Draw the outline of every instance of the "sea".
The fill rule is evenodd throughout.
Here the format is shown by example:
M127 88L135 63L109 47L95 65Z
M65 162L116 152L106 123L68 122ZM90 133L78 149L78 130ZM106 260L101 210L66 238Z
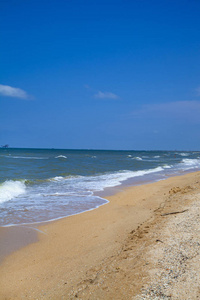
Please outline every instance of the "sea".
M123 187L143 184L158 181L170 177L200 170L200 151L132 151L86 150L40 149L28 149L0 148L0 226L9 226L23 224L29 224L45 222L81 213L86 211L95 209L109 202L104 197L110 193L114 193L118 189Z

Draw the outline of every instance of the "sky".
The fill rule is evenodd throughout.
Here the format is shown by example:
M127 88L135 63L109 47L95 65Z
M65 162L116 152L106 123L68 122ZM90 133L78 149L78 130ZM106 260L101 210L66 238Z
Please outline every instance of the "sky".
M33 148L140 150L200 150L200 0L192 0L85 0L0 0L0 145L9 144L10 147Z

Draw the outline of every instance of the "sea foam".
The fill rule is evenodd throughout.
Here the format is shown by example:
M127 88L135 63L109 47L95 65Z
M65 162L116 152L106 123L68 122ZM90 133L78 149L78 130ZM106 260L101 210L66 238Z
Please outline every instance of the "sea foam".
M26 187L24 183L24 182L19 181L15 181L9 180L11 181L6 181L0 185L0 203L2 203L8 201L25 193L26 191Z
M1 162L0 179L2 183L0 185L0 225L16 224L47 221L79 213L90 210L108 202L95 194L107 188L112 188L121 184L128 185L132 185L161 180L171 176L193 171L200 169L200 152L189 152L183 151L179 152L139 151L103 151L69 150L19 149L10 149L7 151L0 149L0 158ZM17 173L18 179L13 179Z
M59 156L54 157L57 158L62 158L67 159L67 157L63 155L59 155Z
M189 156L189 153L180 153L180 156Z
M140 161L143 159L140 157L134 157L133 159Z
M180 164L185 170L189 169L193 169L193 168L195 169L200 167L200 159L190 159L186 158L188 159L183 159L180 163Z

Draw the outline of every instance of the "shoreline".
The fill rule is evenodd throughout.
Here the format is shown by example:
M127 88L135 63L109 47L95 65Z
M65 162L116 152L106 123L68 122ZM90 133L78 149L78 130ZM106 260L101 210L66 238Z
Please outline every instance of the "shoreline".
M19 250L24 247L35 242L39 241L38 232L40 232L39 227L52 222L56 222L66 218L75 216L95 210L109 203L109 198L117 194L122 192L127 189L150 184L156 183L156 182L165 180L169 178L177 177L182 176L188 174L196 173L196 171L190 172L184 170L183 174L177 174L179 175L172 174L168 176L164 179L163 178L157 181L148 179L139 179L135 182L134 178L130 178L121 183L120 185L112 187L108 187L101 191L93 193L97 196L107 201L107 202L96 207L80 212L74 214L56 218L51 220L41 221L29 223L16 224L12 224L3 226L0 226L0 244L4 246L0 246L0 264L6 257L14 252Z
M93 299L85 290L83 281L86 280L85 286L95 286L96 299L104 295L104 298L109 299L110 295L114 295L114 290L108 294L108 289L101 289L96 285L92 284L93 279L95 281L102 267L106 270L106 263L109 265L123 254L123 249L131 232L156 218L155 212L167 201L169 201L169 191L178 185L180 189L185 186L199 180L200 176L200 172L196 172L176 177L171 177L165 180L143 185L126 188L114 195L107 197L109 204L101 206L97 209L62 219L35 227L46 234L37 233L39 240L24 247L7 256L2 263L1 268L2 268L0 281L1 283L1 299L17 299L28 298L53 299L51 298L61 299L65 296L68 300L80 294L83 299ZM128 291L133 294L139 289L140 283ZM116 270L111 274L115 277L121 274L120 269ZM102 293L99 297L97 293ZM81 294L86 292L85 296Z

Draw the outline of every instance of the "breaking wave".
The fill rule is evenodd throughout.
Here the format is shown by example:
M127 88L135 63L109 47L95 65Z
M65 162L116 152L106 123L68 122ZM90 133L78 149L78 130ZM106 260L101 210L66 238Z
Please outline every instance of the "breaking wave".
M6 201L8 201L14 198L18 197L18 196L26 193L26 187L24 182L20 181L16 181L8 180L10 181L6 181L0 185L0 203L2 203Z

